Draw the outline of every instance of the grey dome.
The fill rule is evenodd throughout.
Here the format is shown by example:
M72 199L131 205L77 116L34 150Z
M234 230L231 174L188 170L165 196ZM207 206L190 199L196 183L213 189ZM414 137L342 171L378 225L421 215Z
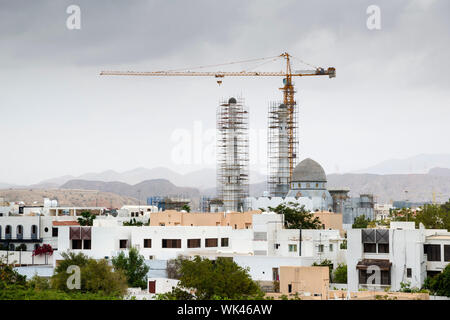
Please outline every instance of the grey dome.
M237 102L237 100L233 97L231 97L228 101L229 104L236 104Z
M294 182L326 182L326 175L324 170L320 164L313 160L309 158L302 160L294 169L292 180Z

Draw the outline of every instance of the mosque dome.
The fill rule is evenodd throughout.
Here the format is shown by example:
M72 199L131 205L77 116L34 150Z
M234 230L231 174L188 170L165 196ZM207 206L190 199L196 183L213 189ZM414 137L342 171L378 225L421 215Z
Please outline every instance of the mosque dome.
M292 181L297 182L327 182L326 175L324 170L320 164L313 160L308 158L300 162L294 169L293 174Z

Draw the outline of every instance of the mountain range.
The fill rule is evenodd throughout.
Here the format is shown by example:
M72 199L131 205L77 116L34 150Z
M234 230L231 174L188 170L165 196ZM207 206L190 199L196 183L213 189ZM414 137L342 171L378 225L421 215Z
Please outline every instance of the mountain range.
M441 155L421 155L401 160L387 160L375 166L365 169L365 172L327 175L329 189L338 188L350 189L350 196L356 196L362 193L373 193L379 202L385 203L393 200L430 201L434 199L439 202L446 201L450 198L450 154ZM113 193L125 197L138 198L142 201L151 196L181 195L198 200L201 195L216 196L216 173L215 169L206 168L185 174L181 174L164 167L159 167L151 169L138 168L120 173L112 170L95 173L87 173L76 177L68 175L42 181L37 184L29 186L17 186L0 182L0 189L47 189L94 190ZM251 171L250 196L260 196L267 190L266 177L258 172ZM423 173L407 173L408 164L421 171L433 164L438 164Z
M68 175L42 181L31 186L35 188L40 187L52 187L57 188L72 180L85 180L92 181L115 182L121 182L132 185L140 183L147 180L164 179L169 181L177 186L181 186L192 187L200 189L210 188L216 185L216 170L211 168L207 168L190 172L186 174L180 174L170 169L163 167L158 167L150 169L144 168L142 167L120 173L112 170L109 170L97 173L87 173L76 177ZM252 181L255 183L265 181L265 176L255 171L251 171L250 173Z
M391 159L383 161L373 166L352 172L355 173L380 174L384 175L389 174L423 174L428 173L430 169L438 167L443 168L450 168L450 154L421 154L402 159Z

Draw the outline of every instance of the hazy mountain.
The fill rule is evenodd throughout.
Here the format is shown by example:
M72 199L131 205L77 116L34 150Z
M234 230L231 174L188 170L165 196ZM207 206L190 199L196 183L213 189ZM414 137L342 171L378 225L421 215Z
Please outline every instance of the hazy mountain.
M216 186L216 170L212 168L207 168L195 171L185 174L180 174L170 169L163 167L157 167L152 169L142 168L138 168L120 173L112 170L109 170L98 173L87 173L76 177L70 176L66 176L45 180L33 186L55 187L60 186L71 180L86 180L90 181L117 182L121 182L133 185L147 180L162 179L168 180L178 186L183 186L192 187L200 189L210 188ZM265 176L255 171L251 171L250 176L253 184L265 180Z
M331 174L327 176L328 182L328 189L339 188L343 188L350 189L350 195L356 196L362 193L372 193L377 197L377 201L381 203L386 203L392 200L408 200L416 202L433 200L433 194L435 194L436 201L441 202L447 201L450 197L450 176L427 174L397 174L387 175L365 174Z
M94 181L75 179L77 180L70 180L60 187L62 189L72 189L95 190L114 193L122 196L131 197L139 199L145 203L147 197L156 196L178 195L193 198L198 198L200 194L198 189L186 187L179 187L165 179L160 179L148 180L132 185L125 183L116 181L110 182L98 181Z
M354 173L385 174L423 174L428 173L429 170L435 167L450 168L450 154L421 154L404 159L392 159L384 161L376 165L363 169L355 171Z
M129 205L138 204L138 200L134 198L122 196L113 193L93 191L83 190L59 189L23 189L0 190L0 196L12 202L22 201L28 205L43 205L43 198L57 199L60 206L73 206L82 207L95 206L120 208L124 205Z
M431 175L442 176L450 177L450 168L441 168L437 167L429 170L429 174Z

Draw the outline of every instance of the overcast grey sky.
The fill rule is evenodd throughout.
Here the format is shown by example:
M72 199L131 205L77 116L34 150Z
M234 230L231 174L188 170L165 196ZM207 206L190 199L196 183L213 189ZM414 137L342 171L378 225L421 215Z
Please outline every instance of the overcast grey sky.
M448 17L450 1L334 1L194 1L81 1L12 1L0 0L0 182L27 184L66 174L76 175L109 169L123 171L139 167L165 166L182 173L205 167L215 167L211 159L195 159L196 150L206 153L212 141L205 132L203 146L192 146L192 161L183 164L173 153L179 145L176 135L184 130L193 134L200 124L203 132L215 129L216 107L221 98L242 94L250 110L250 126L259 138L251 141L252 167L263 172L265 168L265 131L268 102L281 99L281 78L226 78L220 88L213 78L99 77L100 70L126 70L149 71L180 68L278 55L285 51L316 66L334 66L337 70L337 78L314 77L296 80L300 127L300 158L311 157L322 164L327 173L357 170L390 158L402 158L421 153L449 153L450 120L450 23ZM81 30L68 30L66 7L76 3L81 9ZM365 24L369 16L365 11L373 3L381 8L381 30L369 30ZM268 70L279 71L283 65L275 64L263 66ZM241 70L249 65L234 65L230 70ZM294 69L306 69L302 64Z

